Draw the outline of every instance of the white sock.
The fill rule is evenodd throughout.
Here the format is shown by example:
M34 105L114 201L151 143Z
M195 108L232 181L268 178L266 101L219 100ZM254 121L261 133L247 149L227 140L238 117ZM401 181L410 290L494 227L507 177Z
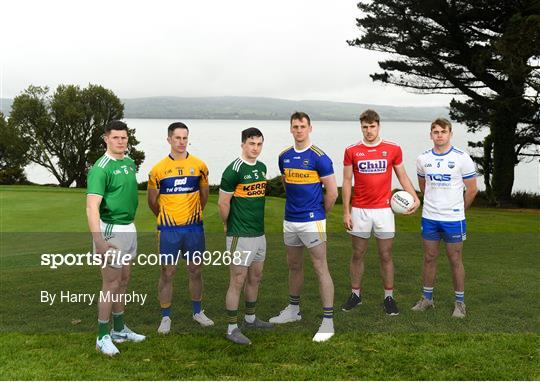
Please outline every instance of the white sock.
M257 317L253 314L254 315L247 315L247 313L244 317L245 321L248 323L253 323L255 321L255 317Z
M238 325L236 324L228 324L227 334L230 335L234 329L238 328Z
M385 300L388 297L392 297L393 299L393 289L385 289L384 292Z
M360 297L360 289L351 289L353 294L354 294L358 297Z
M294 314L298 314L300 312L300 308L299 305L293 305L289 304L289 307L292 313Z
M334 328L333 319L331 318L323 318L321 326L319 331L324 332L334 332Z

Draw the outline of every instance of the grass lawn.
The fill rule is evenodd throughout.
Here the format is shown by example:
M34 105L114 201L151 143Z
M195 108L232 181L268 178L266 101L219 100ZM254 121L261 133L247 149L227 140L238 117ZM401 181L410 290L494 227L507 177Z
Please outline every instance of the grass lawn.
M396 298L402 314L388 318L381 309L382 289L375 246L371 244L367 258L363 288L363 305L347 314L338 309L349 293L348 266L350 255L350 239L341 226L341 205L328 217L328 259L335 285L335 317L336 335L326 343L316 344L311 341L322 317L317 283L308 258L305 264L305 284L301 302L303 321L278 327L271 331L247 333L254 344L248 347L235 346L224 338L226 326L224 299L228 281L228 269L225 265L204 268L205 291L203 301L204 310L217 324L211 328L201 328L191 319L186 274L182 269L177 273L173 305L173 330L170 336L158 336L156 330L160 319L156 291L159 270L157 266L134 266L130 289L148 295L145 305L130 304L126 309L126 321L135 331L148 335L147 341L139 344L119 344L120 355L112 359L95 352L96 306L80 303L56 303L51 306L40 302L40 290L56 293L66 289L77 293L97 293L101 284L97 267L76 266L53 269L40 265L41 253L85 253L91 249L86 224L84 191L34 186L0 186L0 288L1 292L0 317L0 379L250 379L316 379L320 380L385 379L540 380L539 348L540 308L538 303L540 258L540 210L520 210L471 209L468 213L468 238L465 244L466 294L468 317L463 320L452 319L453 291L447 259L441 255L435 293L436 309L425 313L414 313L409 309L420 296L422 252L419 234L420 212L410 217L396 216L397 233L394 248ZM257 313L263 320L278 313L287 304L287 272L281 230L284 199L268 198L266 216L268 250ZM146 204L145 193L140 193L140 203L136 223L139 234L139 252L156 253L154 220ZM216 205L217 197L212 194L205 212L206 239L208 250L223 250L224 239Z

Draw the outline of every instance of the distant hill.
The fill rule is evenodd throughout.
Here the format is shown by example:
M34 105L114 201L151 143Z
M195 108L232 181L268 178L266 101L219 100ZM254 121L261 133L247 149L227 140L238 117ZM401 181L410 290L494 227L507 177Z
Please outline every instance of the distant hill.
M162 97L128 98L122 100L125 106L125 118L182 119L227 119L250 120L287 120L293 111L303 111L308 113L313 120L357 120L360 113L367 108L373 108L378 111L383 120L394 121L430 121L437 117L442 116L448 117L448 110L444 107L400 107L394 106L309 100L295 101L282 99L258 97ZM6 116L11 108L12 99L2 99L2 110Z

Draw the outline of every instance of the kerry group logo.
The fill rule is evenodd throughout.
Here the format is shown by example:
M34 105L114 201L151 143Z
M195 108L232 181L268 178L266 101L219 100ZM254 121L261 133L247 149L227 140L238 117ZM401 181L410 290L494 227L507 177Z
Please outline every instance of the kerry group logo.
M379 160L364 160L358 161L358 171L361 173L385 173L387 170L387 160L385 159L381 159Z

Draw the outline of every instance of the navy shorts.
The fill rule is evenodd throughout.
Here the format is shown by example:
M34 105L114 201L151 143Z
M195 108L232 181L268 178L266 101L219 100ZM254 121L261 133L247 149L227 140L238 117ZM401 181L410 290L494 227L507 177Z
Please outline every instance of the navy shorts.
M422 238L425 240L434 241L439 241L442 239L447 243L456 243L464 241L466 238L466 220L456 221L440 221L422 218L421 223Z
M184 227L178 227L163 229L159 231L159 249L162 264L175 264L179 256L182 256L182 258L192 260L196 257L201 257L205 249L205 239L203 225L201 224Z

